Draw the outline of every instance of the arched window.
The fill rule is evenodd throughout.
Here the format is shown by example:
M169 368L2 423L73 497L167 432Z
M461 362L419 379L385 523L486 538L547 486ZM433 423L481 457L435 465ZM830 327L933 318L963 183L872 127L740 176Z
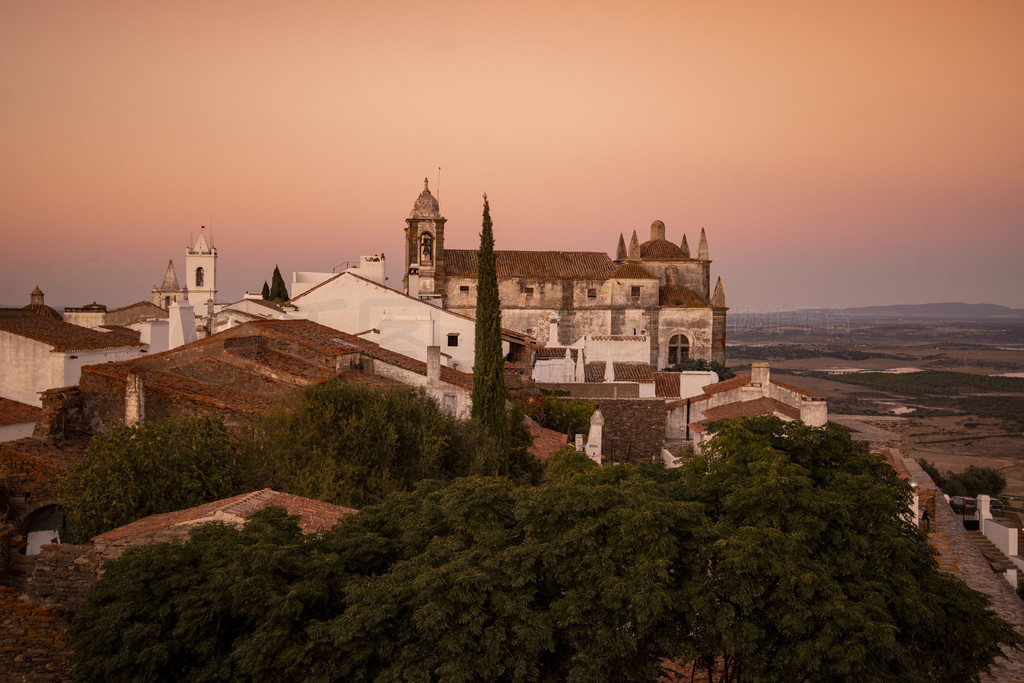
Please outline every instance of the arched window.
M421 238L421 251L420 264L433 264L433 236L429 233L424 233Z
M168 310L171 302L171 298L168 294L164 299L164 308Z
M689 342L686 336L681 334L676 334L669 340L668 353L668 365L674 365L683 361L689 358Z
M195 273L195 284L198 288L204 286L204 269L201 267L197 267Z

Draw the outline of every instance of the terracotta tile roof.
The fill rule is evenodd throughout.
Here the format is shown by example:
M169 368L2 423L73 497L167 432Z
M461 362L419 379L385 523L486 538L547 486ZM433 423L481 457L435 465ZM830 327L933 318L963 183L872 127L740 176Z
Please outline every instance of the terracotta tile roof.
M149 301L141 301L108 311L111 312L127 312L137 308L154 308L158 309L166 314L166 311L158 306Z
M823 397L796 386L780 382L773 379L769 379L771 384L778 386L811 398L820 399Z
M614 278L627 279L659 279L648 271L641 265L633 263L625 263L617 268L613 275Z
M731 403L708 409L704 411L705 419L691 424L690 426L698 431L704 431L708 423L719 420L756 416L777 413L795 420L800 420L800 411L795 408L775 399L763 397L746 401Z
M614 381L649 383L655 381L649 363L629 362L613 362ZM592 361L585 364L585 382L605 382L606 361Z
M607 254L598 252L528 251L495 250L497 276L501 278L508 277L516 277L534 279L569 279L602 280L609 278L615 273L615 266ZM445 266L448 275L454 277L477 277L477 250L451 250L445 249Z
M267 411L277 405L275 401L247 392L229 387L209 384L169 372L148 369L128 361L87 366L83 370L83 374L92 373L125 382L130 370L142 375L145 393L162 396L171 403L184 403L253 414Z
M24 306L20 309L40 316L54 320L60 321L63 319L58 312L53 308L44 304L29 304Z
M585 381L589 383L603 382L605 378L606 361L592 361L586 363L584 369L585 373Z
M268 489L264 489L178 511L152 515L97 536L91 540L99 546L111 544L140 535L149 535L158 530L179 527L184 532L196 525L208 522L219 522L240 527L251 514L265 507L274 506L283 508L291 515L299 515L299 528L306 534L331 528L341 517L359 512L353 509Z
M121 325L101 325L98 329L107 330L106 334L111 335L109 338L114 338L118 336L129 342L135 342L137 343L141 341L141 332Z
M52 498L57 484L63 477L69 467L83 460L87 443L82 441L64 441L52 444L30 437L0 443L0 480L4 480L12 495L26 495L36 498Z
M646 241L640 245L640 254L642 260L653 261L684 261L689 259L679 246L672 243L666 240L661 239Z
M531 420L525 420L526 424L533 438L533 442L529 450L530 454L542 461L546 461L551 455L566 445L567 441L567 435L556 431L541 427Z
M271 334L281 335L324 353L341 355L358 352L380 361L426 376L426 363L384 348L374 342L306 320L265 320L247 323ZM472 388L472 376L449 367L441 366L441 380L446 383L470 389Z
M343 381L360 385L379 388L387 388L399 386L405 386L399 381L386 377L378 375L369 375L353 369L345 369L337 375Z
M138 342L130 342L121 337L112 338L109 334L95 331L87 328L42 316L20 309L0 309L0 330L4 330L16 335L31 339L50 345L56 351L94 350L130 346L143 346Z
M299 358L271 349L260 347L245 347L229 349L226 351L227 355L234 356L278 372L311 382L320 382L336 376L334 372L325 368L307 362Z
M680 387L680 377L681 373L671 372L655 372L653 373L657 397L670 398L679 398L681 394Z
M703 391L709 396L719 393L743 387L751 382L751 376L748 372L747 374L739 375L731 379L704 386Z
M699 308L705 308L710 307L710 303L705 299L691 289L683 285L665 285L659 288L659 302L661 306L668 307Z
M652 369L649 363L637 362L614 362L613 367L614 376L616 381L628 381L644 383L653 383L654 379Z
M565 358L567 347L542 347L535 349L534 354L536 359L550 359ZM579 350L577 349L569 349L571 357L574 361L577 358Z
M42 408L26 404L7 398L0 397L0 426L4 426L35 421L42 415Z

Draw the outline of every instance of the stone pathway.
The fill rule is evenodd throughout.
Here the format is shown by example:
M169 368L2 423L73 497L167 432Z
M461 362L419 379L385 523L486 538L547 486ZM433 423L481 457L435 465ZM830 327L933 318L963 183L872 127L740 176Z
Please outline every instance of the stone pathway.
M941 570L955 575L972 588L989 596L992 609L1024 636L1024 605L1006 580L996 575L949 506L944 501L940 493L936 491L934 530L928 537L938 553L938 562ZM1024 652L1009 652L1006 658L998 660L991 674L981 680L996 682L1024 681ZM913 459L905 458L904 463L921 490L935 490L934 484Z

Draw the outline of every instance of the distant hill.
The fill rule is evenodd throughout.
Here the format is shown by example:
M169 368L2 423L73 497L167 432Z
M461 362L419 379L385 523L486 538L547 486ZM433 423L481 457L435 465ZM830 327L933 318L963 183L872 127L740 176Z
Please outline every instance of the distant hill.
M912 304L823 309L804 309L771 313L737 314L735 322L740 323L748 317L752 320L756 319L833 321L837 322L843 319L866 323L916 323L959 322L1024 322L1024 309L991 304L970 304L959 302L946 303Z

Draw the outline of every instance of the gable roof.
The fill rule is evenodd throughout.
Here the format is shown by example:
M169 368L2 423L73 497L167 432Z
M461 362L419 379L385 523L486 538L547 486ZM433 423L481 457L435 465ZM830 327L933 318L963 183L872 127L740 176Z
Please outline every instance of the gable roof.
M613 276L616 270L615 265L607 254L600 252L495 250L496 269L498 278L516 277L534 279L578 279L603 280ZM447 275L455 277L478 277L477 250L444 249L444 263Z
M683 285L674 285L670 284L659 287L659 302L662 307L706 308L710 306L709 302L702 297L690 288Z
M160 531L177 527L183 534L197 525L210 522L219 522L238 527L253 513L268 506L282 507L291 515L299 515L298 524L303 533L311 533L332 527L341 517L359 512L353 509L268 489L264 489L177 511L152 515L99 535L92 539L98 546L113 545L134 537L148 537Z
M708 423L724 419L732 419L777 413L794 420L800 420L800 413L798 409L772 398L762 397L751 400L729 403L724 405L706 409L704 413L705 418L689 426L699 432L704 431Z
M122 336L101 332L39 315L31 311L19 309L0 309L0 329L14 334L50 345L56 351L62 352L81 350L95 350L130 346L139 347L144 345L137 341L130 341Z
M642 266L635 263L625 263L617 268L613 274L613 278L630 279L659 279Z
M613 362L613 369L614 381L621 382L627 382L650 383L654 382L654 377L649 363L637 362ZM584 368L585 374L585 381L591 383L604 381L606 370L606 361L592 361L586 363Z
M37 421L42 414L42 408L26 404L12 399L0 397L0 426L4 426L29 422Z

